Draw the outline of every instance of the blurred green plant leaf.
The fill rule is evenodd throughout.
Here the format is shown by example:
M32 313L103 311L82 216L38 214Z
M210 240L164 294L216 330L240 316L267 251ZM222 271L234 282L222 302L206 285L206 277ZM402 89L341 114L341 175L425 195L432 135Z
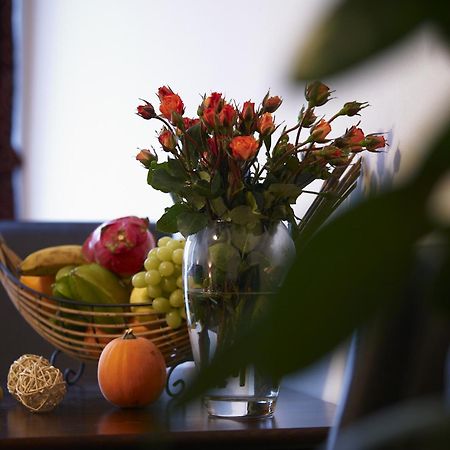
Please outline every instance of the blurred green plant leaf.
M449 14L444 12L442 3L433 1L429 2L405 0L392 1L386 0L346 0L337 3L310 34L306 42L301 45L298 50L298 56L294 65L294 77L299 80L319 79L347 69L357 63L364 61L397 43L414 30L425 23L433 23L448 39L450 35Z

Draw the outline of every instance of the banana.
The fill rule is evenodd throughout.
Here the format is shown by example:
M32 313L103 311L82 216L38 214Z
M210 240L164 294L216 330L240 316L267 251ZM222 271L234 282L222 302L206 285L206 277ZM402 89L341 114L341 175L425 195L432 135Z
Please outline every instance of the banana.
M36 251L28 255L22 262L19 268L22 275L50 275L55 274L61 268L68 265L79 265L87 263L82 254L82 245L60 245L58 246L47 247Z

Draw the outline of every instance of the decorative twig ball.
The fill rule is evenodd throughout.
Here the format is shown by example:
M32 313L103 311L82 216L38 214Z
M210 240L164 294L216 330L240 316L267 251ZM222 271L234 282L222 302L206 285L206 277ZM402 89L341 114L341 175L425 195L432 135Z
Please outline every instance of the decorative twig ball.
M59 369L51 365L49 361L41 356L29 354L25 354L15 361L10 367L7 380L7 386L9 393L13 395L16 399L26 407L33 412L46 412L51 410L57 406L64 397L66 390L66 384Z

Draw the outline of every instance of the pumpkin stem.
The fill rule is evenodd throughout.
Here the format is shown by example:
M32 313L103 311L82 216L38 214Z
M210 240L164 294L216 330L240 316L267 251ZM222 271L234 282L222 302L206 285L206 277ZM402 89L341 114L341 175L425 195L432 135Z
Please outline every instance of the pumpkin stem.
M132 328L130 328L126 330L123 336L123 339L136 339L136 337L134 336Z

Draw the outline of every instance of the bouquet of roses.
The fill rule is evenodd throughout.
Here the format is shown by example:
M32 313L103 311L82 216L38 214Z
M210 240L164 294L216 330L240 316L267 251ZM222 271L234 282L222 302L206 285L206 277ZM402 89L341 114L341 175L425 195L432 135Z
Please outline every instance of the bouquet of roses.
M288 222L294 235L303 234L307 236L316 230L351 192L360 173L361 160L354 157L364 151L377 152L387 144L380 133L365 134L355 123L345 130L343 135L331 137L333 121L345 116L350 117L357 116L368 103L353 101L346 103L328 120L318 115L317 109L329 101L331 92L328 86L316 80L305 87L306 104L301 109L295 124L281 128L273 115L282 103L281 97L266 95L258 106L246 100L241 106L216 92L204 97L197 111L197 117L185 117L185 106L180 96L167 86L158 89L159 115L149 101L137 107L137 114L145 119L156 119L163 124L157 138L168 158L160 162L156 151L144 149L136 157L148 170L147 182L155 189L171 194L175 204L167 209L157 223L158 230L170 233L180 232L185 236L195 233L214 220L228 221L251 228L262 227L281 221ZM315 200L303 218L297 218L292 207L302 193L311 193L307 186L317 179L324 180Z

